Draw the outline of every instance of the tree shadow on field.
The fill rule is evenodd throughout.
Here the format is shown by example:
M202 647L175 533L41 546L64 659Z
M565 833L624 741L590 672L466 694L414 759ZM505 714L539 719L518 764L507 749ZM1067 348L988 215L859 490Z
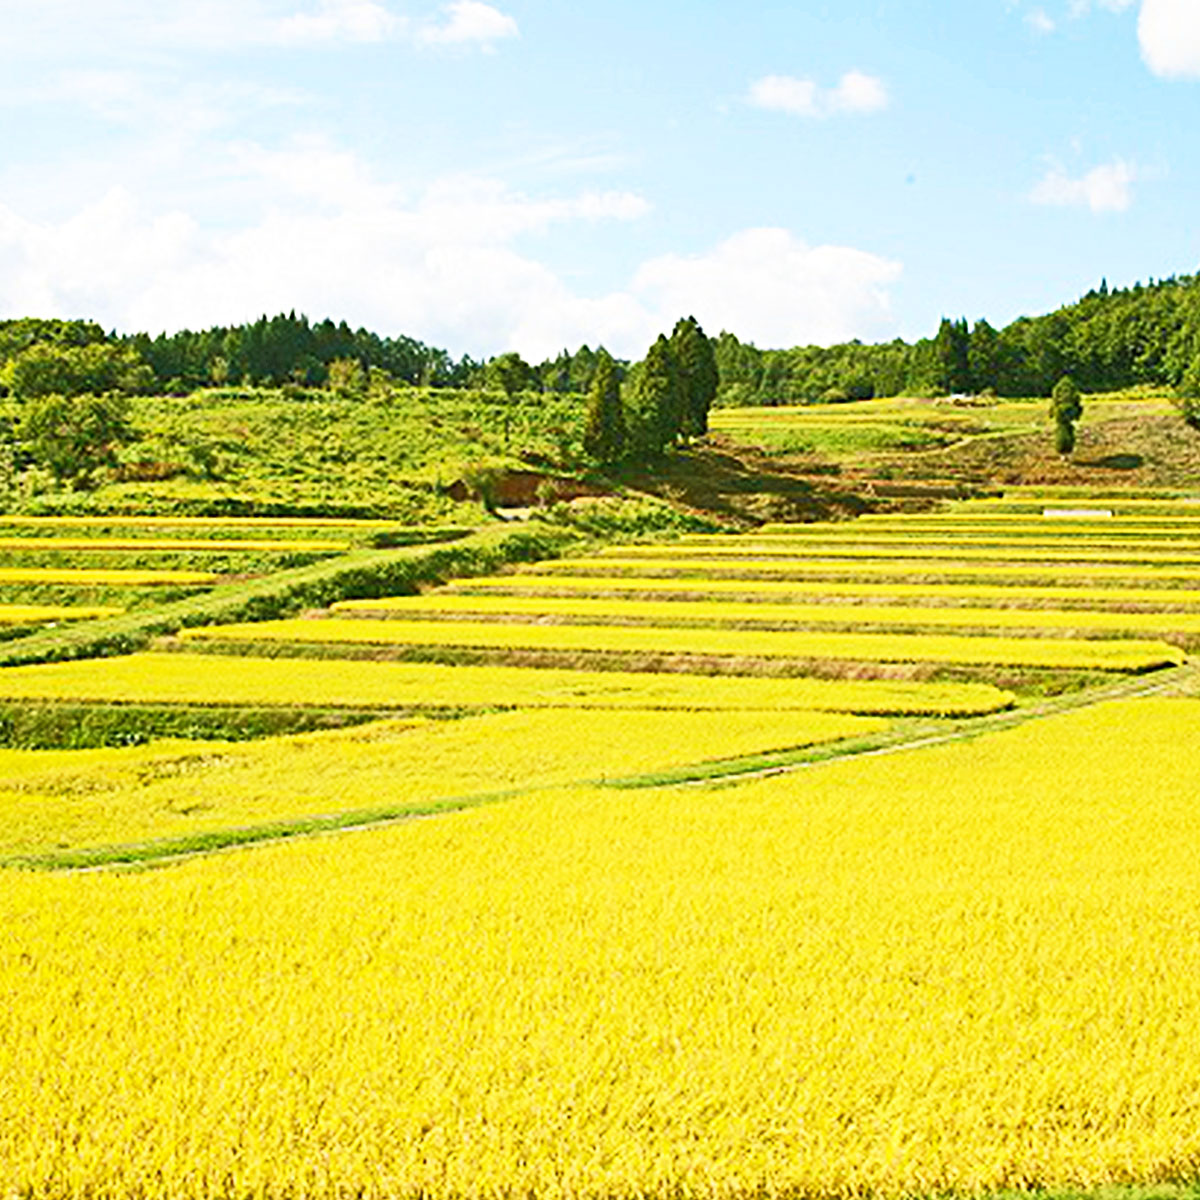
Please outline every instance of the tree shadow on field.
M1142 455L1130 453L1117 453L1094 459L1082 460L1076 460L1079 466L1123 471L1140 469L1146 461Z

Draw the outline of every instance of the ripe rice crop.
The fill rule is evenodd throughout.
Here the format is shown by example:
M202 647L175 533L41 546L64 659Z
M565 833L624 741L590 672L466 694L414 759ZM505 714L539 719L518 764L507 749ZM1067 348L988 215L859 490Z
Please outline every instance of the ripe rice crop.
M110 514L106 515L31 515L10 513L0 515L0 527L20 527L62 529L77 528L156 528L209 529L217 531L218 535L228 531L288 529L312 530L393 530L399 526L395 520L375 519L288 517L223 517Z
M0 550L99 551L227 551L339 553L350 549L350 543L341 541L290 539L205 538L193 539L145 537L141 538L96 537L86 538L30 536L0 536Z
M1055 603L1134 604L1149 607L1200 605L1200 591L1177 588L1134 588L1122 586L1119 581L1108 587L1048 586L1017 583L995 585L951 583L868 583L851 581L694 578L665 576L537 574L518 572L510 574L459 580L455 584L455 593L502 592L547 594L585 592L600 594L709 594L732 595L763 603L783 602L790 597L821 597L831 600L865 597L877 601L922 599L935 603L954 603L966 600L986 600L1014 606L1050 605Z
M1094 641L1082 639L1010 638L980 636L826 633L569 625L547 625L352 619L333 618L320 620L296 619L202 627L181 631L184 640L226 640L268 644L278 642L480 648L502 650L520 649L577 652L600 651L632 653L808 659L841 659L884 662L930 662L1127 671L1140 671L1184 662L1184 654L1175 647L1152 641Z
M9 855L173 837L292 818L370 809L380 804L417 806L508 789L632 774L807 745L884 730L887 722L872 718L823 713L725 712L717 722L707 713L630 710L503 713L448 721L384 721L350 730L297 735L251 743L167 743L157 747L77 751L0 750L0 851Z
M989 547L997 550L1034 548L1050 550L1114 548L1133 554L1143 551L1200 551L1200 538L1168 530L1111 532L1090 530L1069 534L1009 527L989 533L972 526L961 531L932 529L925 531L856 528L852 525L842 530L823 525L809 533L760 533L737 535L706 535L702 538L682 538L673 546L710 546L723 548L756 547L776 552L790 548L796 553L806 552L810 547L851 545L865 547L935 546L940 547Z
M1047 532L1067 533L1074 529L1140 529L1158 526L1195 533L1200 527L1200 511L1194 506L1159 511L1145 510L1139 512L1115 511L1110 503L1065 501L1057 505L1048 502L1009 511L989 511L963 506L949 512L932 514L920 512L879 514L865 514L857 518L855 523L901 527L954 527L971 525L992 528L1008 526L1036 526ZM1046 508L1113 510L1113 517L1068 517L1044 515ZM788 525L767 524L758 531L772 534L792 527Z
M1200 613L1180 614L1126 613L1079 610L1053 610L962 607L945 608L891 605L771 604L733 601L631 600L596 598L497 596L434 592L424 595L338 602L331 607L335 613L373 615L382 617L479 615L484 617L575 618L598 622L635 621L666 625L700 622L730 625L748 625L943 626L1024 629L1200 633Z
M0 625L40 624L49 622L86 620L119 615L125 609L105 606L85 606L0 604Z
M848 542L815 542L799 545L749 538L745 542L734 544L713 544L694 539L668 546L624 546L612 551L613 557L621 559L669 560L681 557L700 557L733 562L744 556L751 559L761 556L783 560L792 559L803 562L846 559L885 560L893 558L920 561L948 559L957 562L1129 563L1134 565L1164 563L1200 568L1200 557L1175 550L1111 549L1094 548L1085 542L1073 547L1003 546L938 545L928 541L898 546Z
M18 700L389 708L432 706L685 709L710 712L715 710L818 711L875 714L966 716L999 711L1012 703L1013 695L984 683L942 684L879 680L840 680L710 677L671 673L590 671L426 664L355 662L315 659L284 660L241 657L234 664L215 655L141 654L137 655L9 668L0 671L0 698Z
M0 1175L14 1195L39 1200L109 1196L488 1199L498 1196L579 1197L942 1196L1194 1180L1200 1171L1200 814L1195 803L1197 706L1191 701L1113 704L946 747L837 764L734 788L625 792L563 791L371 833L277 846L136 875L7 876L0 898Z
M1041 579L1068 576L1086 579L1150 580L1200 582L1200 569L1170 566L1153 567L1134 564L1059 562L1037 563L1015 563L985 559L973 563L915 556L885 560L818 558L781 558L680 556L657 559L644 555L615 555L542 562L530 570L552 575L556 571L571 573L582 571L644 573L659 571L674 574L744 573L766 575L879 575L910 577L914 575Z
M125 569L115 570L80 568L13 568L0 566L0 584L63 585L86 587L120 587L208 585L218 582L221 576L210 572L168 569Z

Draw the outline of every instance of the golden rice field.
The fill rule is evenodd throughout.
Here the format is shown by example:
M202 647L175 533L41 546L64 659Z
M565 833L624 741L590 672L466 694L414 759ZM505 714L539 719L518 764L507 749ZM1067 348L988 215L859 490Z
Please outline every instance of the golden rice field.
M88 606L0 604L0 625L12 625L37 624L67 620L84 620L115 616L123 612L122 608L107 606Z
M740 535L706 535L702 538L681 538L675 545L702 545L730 548L753 546L774 551L790 547L797 554L812 546L879 546L986 547L994 550L1035 548L1053 550L1084 547L1090 552L1098 547L1119 549L1133 556L1139 551L1161 552L1167 545L1172 551L1200 549L1200 542L1193 533L1180 533L1169 529L1109 531L1097 529L1069 534L1030 530L1022 533L1022 527L1007 525L1000 532L990 532L974 525L956 529L919 527L915 530L889 527L858 528L855 521L843 529L825 524L793 527L791 532L758 532Z
M931 683L885 680L832 680L801 678L709 677L672 673L602 671L350 661L334 659L281 659L157 653L9 668L0 671L0 699L116 703L279 705L397 709L430 707L607 708L684 709L710 714L727 710L790 712L813 711L896 715L973 716L1002 710L1013 703L1012 694L985 683Z
M643 600L606 597L505 596L431 592L424 595L340 602L332 606L333 613L388 617L456 617L461 616L574 619L598 622L636 621L662 625L702 622L726 625L809 625L919 627L955 626L988 629L1071 630L1154 633L1200 633L1200 613L1133 613L1078 610L1061 610L849 604L793 604L730 600Z
M610 552L615 559L643 558L649 561L711 556L715 559L732 561L764 557L819 562L832 559L915 560L949 559L958 562L985 561L1067 563L1111 562L1131 565L1165 563L1194 567L1200 564L1200 557L1175 549L1162 549L1094 547L1089 543L1073 546L1059 545L1048 547L1024 544L974 546L959 544L938 545L927 542L911 542L897 546L872 542L815 541L792 544L775 539L748 537L743 542L715 542L697 538L687 539L670 546L626 546Z
M500 1196L567 1198L974 1195L990 1190L1195 1181L1200 1171L1200 816L1195 797L1200 707L1193 701L1146 700L1106 705L945 746L842 762L734 787L540 791L504 804L357 834L250 850L136 875L4 873L0 890L0 1173L8 1195L35 1200L160 1196L482 1200ZM279 791L304 789L311 767L305 751L280 764L269 781Z
M0 515L0 528L25 528L58 530L80 528L175 528L187 530L210 530L221 536L231 532L280 529L377 531L397 528L397 521L382 519L328 518L271 516L267 517L181 516L141 514L77 515L38 515L7 513Z
M986 558L974 562L914 556L883 561L868 559L851 561L844 558L731 556L725 559L704 555L674 556L657 561L653 556L613 552L609 554L543 562L532 569L547 575L585 571L643 573L656 571L697 574L738 573L747 575L812 576L911 576L1031 579L1074 578L1085 580L1160 581L1165 584L1200 584L1200 570L1171 566L1150 566L1099 561L1094 563L1066 562L1030 563Z
M105 551L218 551L222 552L237 551L339 553L349 549L351 543L343 541L302 539L222 538L101 537L29 536L0 536L0 550Z
M417 720L383 721L350 730L297 735L251 743L173 743L125 749L47 751L0 749L0 854L11 855L91 846L133 843L296 818L409 805L417 807L510 789L625 776L882 732L887 722L874 718L818 712L725 711L717 723L705 712L601 709L515 712L442 721Z
M1017 582L1006 584L863 582L855 580L786 580L677 577L624 573L608 576L592 573L573 575L565 568L552 574L526 572L458 580L451 594L500 593L547 595L585 593L600 595L678 594L746 597L763 603L778 602L794 597L840 601L865 598L876 602L926 600L932 605L984 600L994 605L1053 608L1057 604L1130 604L1159 609L1200 605L1200 589L1125 587L1119 581L1107 587L1038 585Z
M130 569L7 567L0 565L0 584L63 585L86 587L121 587L209 585L218 581L220 575L210 572L175 569Z
M521 649L566 652L600 651L621 653L976 664L1124 671L1141 671L1182 663L1186 656L1174 646L1151 640L1058 639L926 634L860 633L567 625L513 624L461 621L447 622L390 620L372 621L337 617L322 620L294 619L201 627L180 632L184 642L229 641L267 645L274 643L474 648L496 650Z

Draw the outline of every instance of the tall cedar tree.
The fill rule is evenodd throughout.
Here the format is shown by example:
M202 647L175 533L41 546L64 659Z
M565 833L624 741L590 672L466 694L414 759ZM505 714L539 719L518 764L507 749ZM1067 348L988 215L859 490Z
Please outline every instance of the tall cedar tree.
M646 357L637 369L629 394L626 414L630 457L641 460L657 458L666 447L676 441L681 429L682 407L677 368L667 338L661 334L648 351Z
M951 321L943 317L934 344L936 384L948 393L960 393L968 390L970 383L969 354L970 337L966 320Z
M694 317L690 316L677 322L670 340L671 349L676 362L683 402L682 432L685 437L700 437L708 432L708 414L716 395L719 379L715 352L712 344Z
M1056 449L1060 455L1070 455L1074 449L1076 440L1075 425L1082 415L1082 400L1077 386L1069 376L1063 376L1054 387L1051 399L1051 414L1055 423L1055 433Z
M621 400L620 385L615 364L607 351L601 349L596 353L594 373L588 397L584 441L585 452L599 464L608 465L618 462L625 452L627 437L625 418Z

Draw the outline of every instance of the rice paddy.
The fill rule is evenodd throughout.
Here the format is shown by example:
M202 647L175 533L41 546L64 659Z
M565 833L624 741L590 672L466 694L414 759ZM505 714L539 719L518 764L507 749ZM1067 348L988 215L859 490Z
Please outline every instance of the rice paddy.
M191 627L139 654L0 669L0 728L14 705L55 713L160 708L367 710L357 727L240 742L188 739L80 750L0 750L0 1179L19 1200L272 1197L448 1200L807 1196L841 1200L1185 1184L1200 1177L1196 876L1200 826L1193 797L1200 703L1166 696L1195 686L1187 652L1200 627L1200 524L1190 545L1186 504L1047 495L924 514L624 547L398 596L363 596L298 618ZM1087 517L1037 519L1043 507L1091 511ZM228 525L219 541L255 541L254 529ZM172 869L119 874L117 868L153 862Z

